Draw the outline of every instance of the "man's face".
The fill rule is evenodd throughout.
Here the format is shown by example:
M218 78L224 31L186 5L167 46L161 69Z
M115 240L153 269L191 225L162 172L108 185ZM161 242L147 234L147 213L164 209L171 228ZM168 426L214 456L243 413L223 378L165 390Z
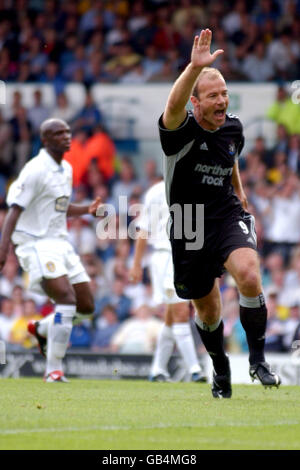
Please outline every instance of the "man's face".
M71 131L68 125L61 122L57 122L53 124L52 129L49 129L44 139L44 143L47 148L51 149L56 152L63 153L67 152L70 148L71 144Z
M225 81L220 77L214 77L212 78L207 76L202 78L198 84L198 94L199 98L191 97L191 100L194 107L195 116L200 125L205 129L210 130L216 130L225 123L226 115L226 111L229 103L228 92Z

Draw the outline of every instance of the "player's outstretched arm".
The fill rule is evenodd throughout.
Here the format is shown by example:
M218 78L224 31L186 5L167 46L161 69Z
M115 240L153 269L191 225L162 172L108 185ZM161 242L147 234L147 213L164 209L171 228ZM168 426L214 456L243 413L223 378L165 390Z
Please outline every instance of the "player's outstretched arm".
M12 234L14 230L19 217L23 210L23 208L15 204L9 209L4 221L1 239L0 246L0 270L2 270L5 264L7 257Z
M84 205L70 204L67 211L67 216L70 217L82 216L83 215L90 214L94 216L96 216L98 207L102 204L102 200L101 197L98 197L88 205Z
M147 232L143 230L140 230L139 235L135 243L135 245L133 265L129 272L129 281L135 284L141 281L143 272L142 269L142 259L145 253L146 248L147 244Z
M164 126L168 129L175 129L184 121L186 114L186 105L191 95L195 83L202 69L207 66L211 65L218 56L224 52L224 51L220 49L211 54L210 50L212 35L212 33L209 29L201 30L200 36L195 36L191 56L191 60L189 64L176 81L171 90L163 116L163 120Z

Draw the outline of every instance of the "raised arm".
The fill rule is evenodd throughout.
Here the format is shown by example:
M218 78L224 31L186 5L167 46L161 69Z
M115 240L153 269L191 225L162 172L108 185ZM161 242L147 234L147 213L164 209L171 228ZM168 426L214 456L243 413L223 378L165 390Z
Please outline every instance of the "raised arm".
M200 36L195 36L191 56L191 60L189 64L176 81L171 89L163 116L163 124L168 129L176 129L184 120L187 113L185 107L191 95L195 83L202 69L207 66L211 65L214 60L225 51L221 50L218 50L211 54L210 49L212 33L209 29L201 30Z

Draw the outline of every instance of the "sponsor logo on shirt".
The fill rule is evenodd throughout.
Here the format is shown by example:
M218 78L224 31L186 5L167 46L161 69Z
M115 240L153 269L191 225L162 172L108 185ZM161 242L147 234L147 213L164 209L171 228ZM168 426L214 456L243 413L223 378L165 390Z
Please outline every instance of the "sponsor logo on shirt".
M223 186L225 176L230 176L232 175L233 167L223 168L219 165L215 165L213 166L197 163L194 169L195 171L199 172L204 173L201 183L209 185L219 186Z

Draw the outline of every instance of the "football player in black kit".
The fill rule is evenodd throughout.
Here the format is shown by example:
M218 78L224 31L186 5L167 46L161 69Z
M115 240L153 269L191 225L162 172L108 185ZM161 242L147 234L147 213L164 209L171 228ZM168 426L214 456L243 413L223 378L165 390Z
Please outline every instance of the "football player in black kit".
M225 81L221 73L210 65L224 50L218 50L210 54L212 32L208 28L195 37L189 64L176 81L169 95L165 110L159 121L160 139L165 156L164 161L166 192L171 215L170 234L175 275L174 282L178 297L192 300L196 310L195 322L202 340L213 362L213 371L212 393L215 398L230 398L232 394L230 364L223 346L223 322L221 318L221 300L218 279L225 269L234 277L240 295L240 318L246 333L249 348L250 378L259 380L266 387L280 386L281 379L271 369L264 356L264 343L267 314L262 287L253 216L246 212L247 199L242 187L237 161L244 142L242 125L237 117L226 113L229 100ZM199 214L197 206L205 208L202 223L203 241L191 243L191 233L199 232ZM193 106L193 112L185 110L190 98Z

